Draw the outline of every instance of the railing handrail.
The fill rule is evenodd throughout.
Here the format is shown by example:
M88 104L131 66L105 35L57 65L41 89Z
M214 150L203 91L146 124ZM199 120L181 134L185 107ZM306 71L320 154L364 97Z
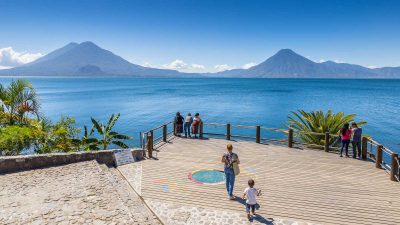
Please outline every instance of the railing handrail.
M293 148L293 144L309 147L315 147L325 149L326 152L333 149L338 149L328 144L333 140L329 137L337 137L340 135L329 133L330 132L322 133L296 130L292 128L285 129L264 127L259 125L247 125L224 123L210 123L200 122L200 128L199 137L202 138L204 134L214 136L224 136L227 140L231 140L231 137L246 139L255 139L257 143L266 143L260 141L266 141L283 143L287 143L289 148ZM375 161L376 168L382 168L390 171L391 180L396 181L400 181L400 164L398 154L394 152L370 137L364 136L362 138L362 159L366 159L369 158ZM143 149L147 149L150 157L154 145L164 142L167 142L168 137L173 134L175 134L174 123L175 122L171 121L142 133L141 140L145 142L143 145ZM298 137L298 134L319 135L324 139L324 145L312 144L303 142L298 139L294 139L294 137ZM266 138L261 136L260 130L264 130L278 132L286 134L288 138L286 139ZM255 129L256 136L248 136L236 134L232 134L231 129L233 127L248 129ZM212 133L203 131L203 125L226 127L226 133ZM384 162L383 157L383 153L390 155L392 161L390 165ZM153 137L154 131L163 128L163 134L158 137ZM166 127L171 124L173 124L172 131L168 132ZM376 154L372 152L372 146L376 146ZM367 149L369 145L371 149Z

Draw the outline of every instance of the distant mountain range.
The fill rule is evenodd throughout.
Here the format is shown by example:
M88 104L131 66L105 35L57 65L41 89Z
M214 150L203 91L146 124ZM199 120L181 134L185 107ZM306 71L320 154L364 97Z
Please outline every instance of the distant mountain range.
M17 67L0 71L0 75L21 76L76 76L99 75L122 75L146 77L187 77L200 76L197 74L187 74L172 70L149 68L133 64L109 51L103 49L91 42L83 42L79 44L75 43L71 43L44 56L30 63Z
M91 42L85 42L81 43L71 43L44 56L30 63L15 68L0 70L0 75L17 76L84 76L107 75L121 75L143 77L229 77L252 78L400 78L400 67L385 67L372 69L357 65L344 63L337 63L330 61L319 63L314 62L300 55L289 49L282 49L265 61L248 69L236 69L215 73L184 73L174 70L161 69L144 67L139 65L133 64L109 51L103 49Z
M245 78L249 77L256 78L400 78L400 67L388 67L372 69L358 65L343 63L336 63L332 61L328 61L321 63L314 62L300 55L289 49L282 49L265 61L248 69L237 69L216 73L220 76L227 77L241 77Z

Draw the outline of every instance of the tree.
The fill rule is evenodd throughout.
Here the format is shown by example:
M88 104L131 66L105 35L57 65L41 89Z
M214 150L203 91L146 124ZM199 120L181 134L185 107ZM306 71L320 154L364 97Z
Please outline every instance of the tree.
M32 114L38 117L38 111L40 107L38 101L38 97L35 90L30 82L26 80L17 80L12 82L7 88L0 84L0 100L1 110L4 117L8 117L8 121L9 125L13 125L17 121L21 124L23 123L25 118L26 114Z
M73 140L77 138L80 132L80 128L75 128L75 119L71 117L61 117L60 121L54 124L51 121L44 119L41 120L38 126L42 130L44 134L37 142L36 149L35 151L38 153L65 152L70 152L77 151L76 145Z
M327 131L331 134L338 134L341 129L345 123L350 123L355 121L356 114L345 115L343 112L334 113L330 110L325 113L322 111L316 111L306 112L303 110L298 110L298 112L292 112L292 116L288 116L288 122L287 120L288 127L294 129L295 137L308 144L325 145L325 139L323 135L318 135L314 133L325 134ZM362 125L366 124L366 122L357 122L358 125ZM330 145L334 142L334 138L330 138Z
M89 151L92 150L99 150L98 145L98 139L92 137L94 131L94 127L93 125L89 132L88 131L87 126L84 126L84 133L81 139L72 139L72 142L77 146L77 150Z
M128 148L128 145L123 142L122 140L128 140L133 139L129 136L120 134L112 130L120 115L119 113L116 115L112 114L108 121L107 125L104 125L101 121L101 123L93 118L91 118L91 120L95 129L96 129L98 133L101 137L98 141L98 145L100 145L102 150L106 150L109 144L114 144L122 148Z

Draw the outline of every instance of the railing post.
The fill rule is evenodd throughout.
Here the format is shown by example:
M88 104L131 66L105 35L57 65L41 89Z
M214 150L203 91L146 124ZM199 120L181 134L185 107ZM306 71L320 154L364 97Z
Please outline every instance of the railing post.
M376 168L381 168L382 159L383 147L382 145L377 145L376 148Z
M288 147L291 148L293 147L293 129L289 129L288 134Z
M147 139L148 139L147 141L148 145L147 143L148 157L151 158L152 158L153 144L153 130L151 130L151 131L147 133Z
M230 140L231 134L230 130L231 128L231 124L227 123L229 124L226 124L226 139L229 140Z
M167 142L167 125L163 125L163 142Z
M325 144L324 148L325 152L329 152L329 148L330 136L330 132L325 132Z
M391 158L391 164L390 179L393 181L397 181L396 176L397 174L398 176L398 163L397 165L398 154L392 153Z
M367 137L363 137L362 140L362 159L365 160L367 159L367 153L368 145L367 147L368 143L368 139Z
M202 139L203 137L203 123L201 120L200 125L199 134L199 138Z
M143 143L142 136L142 132L140 132L140 139L139 137L140 142L140 146L143 151Z
M261 130L259 125L257 126L256 127L256 143L260 143L260 136Z

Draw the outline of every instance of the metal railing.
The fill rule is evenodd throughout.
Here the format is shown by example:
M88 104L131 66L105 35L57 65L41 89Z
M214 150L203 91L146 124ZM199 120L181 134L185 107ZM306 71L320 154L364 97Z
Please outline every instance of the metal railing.
M297 147L305 147L309 148L322 149L327 152L332 151L337 151L339 148L332 145L338 137L338 134L332 134L328 132L324 133L297 131L293 129L286 129L270 128L257 125L255 126L249 125L214 123L205 123L201 122L199 126L199 138L210 137L224 138L227 140L255 140L256 143L263 144L271 143L285 145L290 148ZM371 138L363 137L362 140L362 153L361 158L364 160L370 159L371 161L375 161L376 168L381 168L387 170L390 174L390 179L393 181L399 181L400 177L400 169L399 157L397 153L395 153ZM173 122L169 122L162 125L142 133L141 134L141 145L143 150L147 151L148 157L152 158L152 153L155 145L166 143L173 136L175 124ZM309 137L314 139L316 138L320 144L312 144L304 142L303 139ZM390 165L383 160L383 154L390 157L391 161ZM162 129L162 135L156 136L155 133ZM283 138L276 138L276 134L283 135ZM243 134L242 130L247 130L246 135ZM274 136L271 132L274 132Z

